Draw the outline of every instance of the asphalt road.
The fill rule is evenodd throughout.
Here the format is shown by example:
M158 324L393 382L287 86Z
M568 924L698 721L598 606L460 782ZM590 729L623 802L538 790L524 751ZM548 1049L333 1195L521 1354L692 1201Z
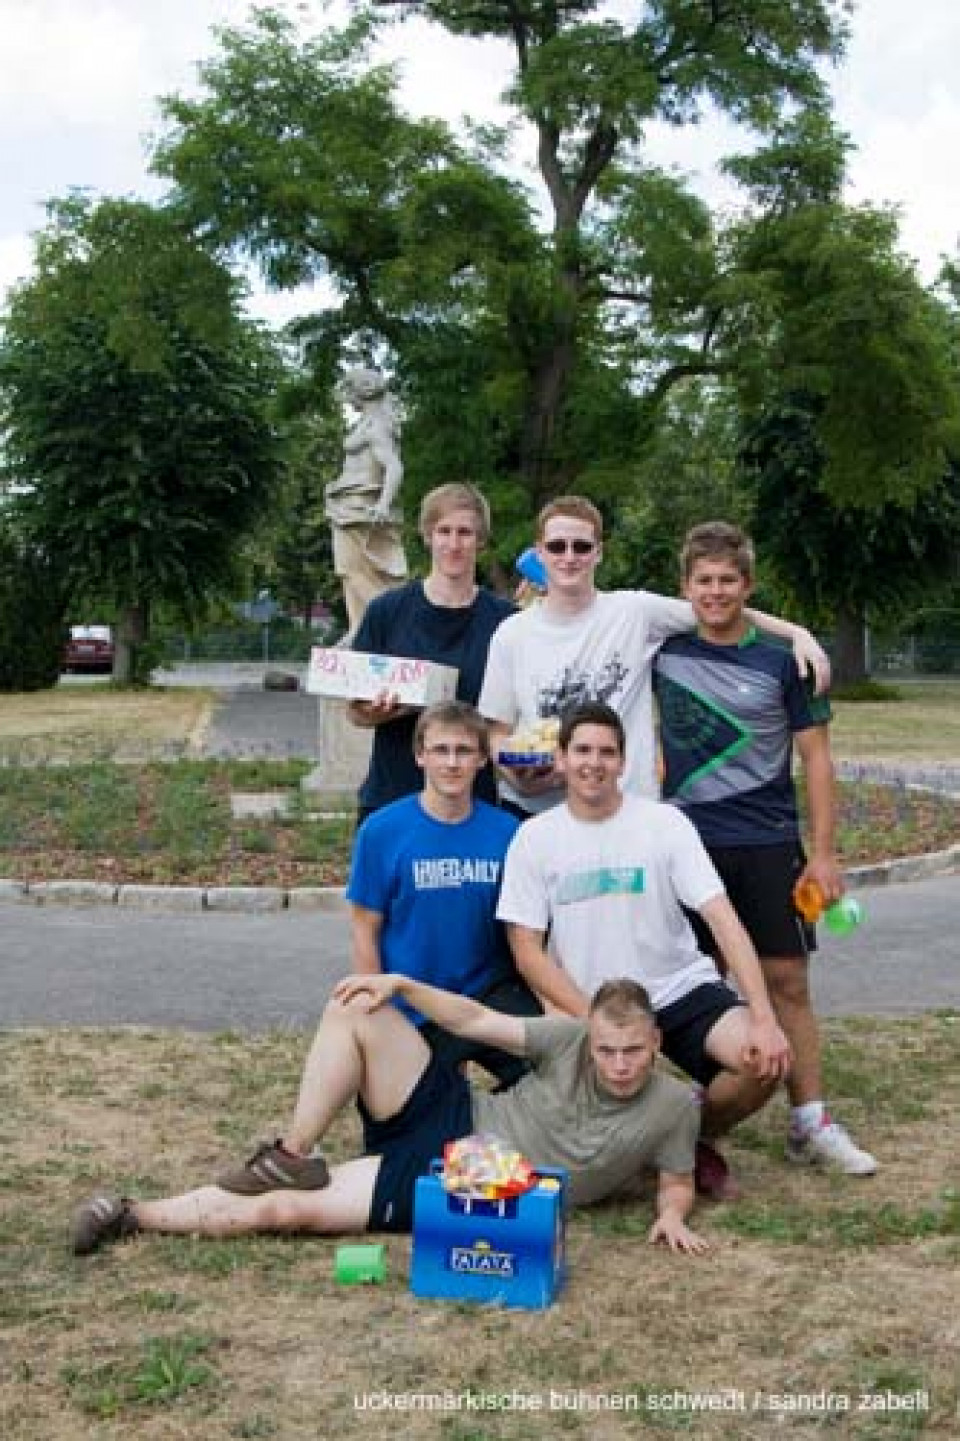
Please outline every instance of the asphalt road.
M320 913L227 914L223 913L146 914L107 906L77 907L0 902L0 1024L4 1027L138 1025L202 1030L304 1028L313 1025L331 986L348 966L347 924L344 917ZM960 1009L960 946L956 940L960 910L960 875L859 891L867 920L848 938L825 936L813 968L815 1001L820 1014L902 1015L933 1009Z

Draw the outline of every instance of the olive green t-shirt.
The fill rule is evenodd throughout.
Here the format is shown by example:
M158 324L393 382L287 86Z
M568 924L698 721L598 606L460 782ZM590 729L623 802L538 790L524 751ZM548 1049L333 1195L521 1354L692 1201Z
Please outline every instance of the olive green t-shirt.
M586 1022L572 1018L544 1017L525 1020L526 1052L532 1068L510 1091L495 1094L475 1089L472 1101L474 1131L495 1136L520 1152L534 1165L565 1168L569 1173L570 1203L582 1205L601 1201L632 1181L643 1166L678 1174L692 1173L701 1113L688 1084L654 1070L643 1089L628 1101L611 1097L598 1086L589 1054Z

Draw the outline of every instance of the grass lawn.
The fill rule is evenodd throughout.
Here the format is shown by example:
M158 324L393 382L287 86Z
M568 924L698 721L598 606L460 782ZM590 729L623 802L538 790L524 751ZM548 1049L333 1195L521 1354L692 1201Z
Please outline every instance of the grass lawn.
M856 702L838 700L833 702L834 717L831 727L832 748L836 757L856 761L884 761L930 765L960 765L960 678L899 681L888 687L895 700Z
M125 692L102 686L0 698L0 876L20 880L69 878L125 882L314 886L344 882L353 820L311 816L298 786L309 765L298 760L208 761L191 760L210 718L212 699L208 692L176 691ZM958 762L960 751L960 683L944 682L902 687L903 699L887 704L838 702L834 732L837 757L860 761L922 759L927 766ZM878 786L870 778L845 782L840 789L839 851L845 867L950 847L960 841L960 803L898 785ZM281 820L235 819L231 813L231 792L284 791L291 799L291 813Z
M738 1205L698 1208L695 1224L715 1243L710 1257L689 1260L646 1245L651 1209L643 1200L577 1212L569 1228L570 1281L558 1303L543 1313L415 1301L408 1291L409 1241L390 1237L388 1281L378 1287L342 1288L333 1281L333 1240L264 1238L214 1242L148 1236L79 1261L66 1251L67 1221L74 1201L103 1183L136 1195L160 1195L203 1180L261 1136L283 1129L307 1039L298 1032L252 1037L120 1030L0 1033L0 1433L6 1441L74 1441L78 1438L288 1438L404 1436L466 1441L508 1438L687 1436L695 1439L850 1436L875 1441L957 1437L960 1414L960 1191L956 1161L956 1098L960 1084L960 1014L941 1014L901 1021L851 1020L826 1024L828 1089L840 1114L882 1160L874 1179L844 1180L790 1168L779 1156L786 1111L779 1098L727 1146L746 1193ZM361 1398L386 1392L402 1398L447 1393L447 1412L374 1412ZM467 1409L466 1394L478 1399L515 1393L541 1412ZM353 1114L339 1122L329 1149L335 1159L351 1154L359 1135ZM697 1396L734 1409L692 1413Z

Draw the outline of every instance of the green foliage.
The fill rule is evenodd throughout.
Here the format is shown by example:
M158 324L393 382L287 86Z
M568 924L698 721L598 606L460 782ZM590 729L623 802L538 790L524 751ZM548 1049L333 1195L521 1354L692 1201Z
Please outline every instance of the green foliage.
M64 597L58 569L41 547L18 540L11 528L0 528L0 692L33 691L55 686L59 675L66 634Z
M819 449L819 488L838 509L879 512L886 506L907 506L940 483L960 440L960 395L955 358L956 336L945 307L922 288L913 268L896 250L896 221L892 215L864 207L852 209L833 203L804 203L788 213L776 212L742 227L734 242L735 263L748 278L751 309L747 335L752 354L740 374L741 393L748 413L770 406L773 376L777 395L802 394L812 405Z
M179 1336L152 1337L142 1342L136 1352L129 1350L118 1359L86 1366L71 1363L62 1368L62 1379L80 1409L93 1416L110 1418L144 1405L165 1405L180 1401L192 1390L218 1382L217 1372L203 1357L211 1350L212 1338L192 1333Z
M91 596L120 613L135 609L143 626L151 606L163 601L187 615L201 610L211 590L228 583L234 564L235 539L249 527L271 493L277 474L276 439L264 411L276 370L262 334L239 317L237 285L225 270L187 238L172 213L129 201L90 202L76 197L50 205L50 223L36 241L36 274L13 291L0 343L0 380L8 469L21 483L10 504L26 533L53 555L71 596Z
M627 23L597 2L465 5L461 0L412 0L401 7L357 6L351 25L300 41L292 23L274 12L258 10L248 28L220 32L221 54L201 70L201 95L166 99L167 132L156 151L156 169L174 182L179 210L219 248L244 250L278 288L323 278L336 296L320 314L298 327L323 396L343 358L391 361L409 409L404 441L416 491L458 474L488 487L519 483L526 495L525 519L548 494L568 488L597 461L609 477L633 440L646 435L661 396L683 375L715 373L725 363L731 327L720 322L733 294L718 264L718 242L707 210L676 177L651 168L643 151L649 123L695 124L711 105L766 132L784 110L822 109L825 93L817 63L840 52L845 33L841 8L826 0L743 0L735 7L647 3ZM546 209L501 173L505 137L477 130L464 142L435 120L411 120L397 108L392 70L369 65L369 41L379 15L418 13L456 34L507 39L515 57L507 92L521 124L533 126Z
M755 534L786 586L806 611L827 621L842 611L898 618L912 601L917 605L939 577L952 573L960 539L960 471L946 465L935 483L914 497L911 492L866 510L839 506L828 491L824 477L824 442L818 429L822 405L811 397L794 395L769 412L748 435L741 453L741 466L756 491Z

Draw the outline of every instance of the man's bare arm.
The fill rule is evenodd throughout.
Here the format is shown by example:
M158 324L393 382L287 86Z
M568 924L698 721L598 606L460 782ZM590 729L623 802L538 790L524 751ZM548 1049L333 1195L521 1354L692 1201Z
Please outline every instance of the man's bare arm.
M545 950L543 933L518 924L507 922L506 927L508 939L518 970L534 992L561 1013L577 1017L587 1016L590 1000L572 978Z
M816 881L829 905L843 894L843 879L836 852L836 785L827 727L822 724L800 731L795 738L802 765L808 812L807 820L809 857L802 878Z
M351 932L351 956L352 970L358 974L378 973L382 971L382 962L380 952L380 938L383 921L381 914L352 903L350 916Z
M831 674L829 657L808 629L800 625L766 613L748 606L744 613L751 625L790 642L798 670L801 676L809 674L813 677L815 693L821 695L829 689Z
M521 1019L489 1008L472 999L425 984L398 973L359 975L344 978L334 987L333 996L343 1005L355 1000L366 1001L369 1010L374 1010L395 997L401 998L441 1027L462 1038L498 1048L521 1057L526 1051L525 1022Z
M648 1235L648 1241L653 1244L661 1242L672 1250L695 1254L703 1254L710 1250L709 1242L685 1224L694 1204L694 1182L691 1174L659 1172L656 1203L657 1217Z

